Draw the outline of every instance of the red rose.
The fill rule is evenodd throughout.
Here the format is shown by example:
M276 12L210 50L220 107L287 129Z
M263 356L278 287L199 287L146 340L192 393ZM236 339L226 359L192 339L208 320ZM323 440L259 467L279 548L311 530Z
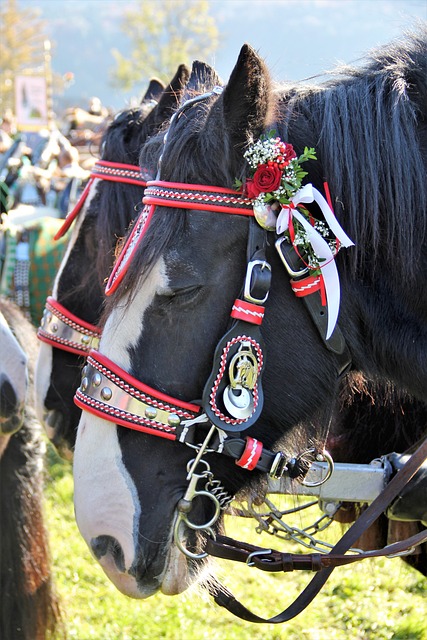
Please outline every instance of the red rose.
M296 158L296 154L293 147L291 143L285 143L285 149L283 153L284 159L287 163L288 162L293 159Z
M246 185L246 191L249 198L256 198L261 193L268 193L276 190L280 185L282 177L282 171L275 164L271 166L264 164L263 165L259 165L254 175L252 180L247 180Z

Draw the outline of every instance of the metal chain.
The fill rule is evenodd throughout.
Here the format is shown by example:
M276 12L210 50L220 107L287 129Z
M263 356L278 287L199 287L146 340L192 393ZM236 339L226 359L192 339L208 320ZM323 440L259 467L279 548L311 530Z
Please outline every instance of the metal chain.
M253 500L249 499L246 507L243 503L239 503L240 507L232 510L233 515L253 518L257 521L258 525L255 530L258 534L266 533L284 540L291 540L307 548L320 553L327 553L332 549L334 545L318 538L317 534L328 528L334 521L333 517L342 504L338 502L333 513L323 515L307 527L301 528L287 524L283 519L284 516L301 511L319 504L317 500L286 510L280 510L266 497L263 502L267 507L268 511L261 511L254 506ZM353 553L363 553L360 549L353 548L349 550Z

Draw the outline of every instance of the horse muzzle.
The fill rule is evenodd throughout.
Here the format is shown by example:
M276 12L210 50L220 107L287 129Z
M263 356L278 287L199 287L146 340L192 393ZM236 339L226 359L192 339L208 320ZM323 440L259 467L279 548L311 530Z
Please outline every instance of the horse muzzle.
M16 432L22 427L24 420L24 416L25 406L24 402L20 402L8 377L3 375L0 380L0 435L9 436Z

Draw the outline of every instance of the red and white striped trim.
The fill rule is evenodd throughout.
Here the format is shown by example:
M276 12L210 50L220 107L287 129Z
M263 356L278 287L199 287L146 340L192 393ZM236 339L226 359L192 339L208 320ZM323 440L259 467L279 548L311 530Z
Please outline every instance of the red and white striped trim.
M254 438L247 436L246 439L246 445L244 450L240 458L234 462L235 464L245 469L250 470L255 469L258 462L262 454L263 448L263 443Z
M68 230L80 212L89 194L92 185L95 179L101 179L109 181L133 184L140 186L145 187L147 183L141 173L139 166L125 164L99 160L94 166L91 172L89 180L80 198L71 212L68 213L63 224L54 236L54 240L60 239Z
M265 307L248 302L240 299L236 299L233 305L230 316L236 319L245 321L257 325L261 325L264 317Z
M297 281L292 279L290 280L291 286L293 291L297 297L303 297L311 294L321 289L321 276L309 276L305 278Z
M140 382L96 350L92 350L87 360L80 388L76 391L75 402L77 406L109 421L132 429L161 436L170 439L176 439L176 428L175 424L179 425L181 421L192 420L202 411L198 405L181 401L156 390ZM109 395L108 400L105 395L106 389Z
M82 392L79 387L76 392L74 399L75 404L80 408L101 418L127 428L138 431L162 437L166 439L176 440L175 428L166 426L136 415L113 406L110 406L104 402L97 400Z
M148 204L178 208L205 210L210 211L249 216L253 216L253 201L244 196L242 192L226 188L203 185L199 185L161 181L148 181L143 200L143 204Z
M94 166L91 172L91 176L95 178L99 178L104 180L137 185L145 187L147 183L146 179L142 176L141 171L139 166L112 162L103 160L99 160Z
M258 388L258 384L254 384L253 393L254 407L251 415L245 418L238 418L240 419L231 418L223 413L221 411L217 405L216 398L218 389L227 367L227 359L230 349L236 344L243 342L249 342L255 350L258 363L258 372L263 368L263 353L259 344L254 338L244 335L240 336L237 336L227 343L223 350L220 361L220 367L209 397L210 397L210 405L214 414L227 424L237 425L242 424L250 418L256 410L259 402Z
M38 339L60 349L86 357L91 348L97 347L101 334L101 330L97 327L78 318L59 303L51 297L48 297L40 326L37 332Z
M123 279L131 262L139 244L146 232L154 212L154 205L145 205L143 210L138 218L116 261L107 283L105 290L105 295L110 296L116 290Z
M95 350L91 350L87 362L105 376L129 394L138 399L148 402L153 406L176 414L187 419L193 419L201 410L200 406L191 403L178 400L151 387L139 381L102 354Z

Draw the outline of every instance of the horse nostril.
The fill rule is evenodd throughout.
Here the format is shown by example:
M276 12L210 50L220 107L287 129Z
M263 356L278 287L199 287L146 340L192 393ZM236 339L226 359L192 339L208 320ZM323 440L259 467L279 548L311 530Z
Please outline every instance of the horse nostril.
M90 545L95 557L99 560L104 556L109 555L112 557L119 571L124 572L125 568L124 556L122 548L118 541L114 537L106 535L102 535L95 538L91 539Z
M0 416L5 418L9 418L18 408L18 399L13 387L10 381L7 377L3 376L1 377L0 394Z

